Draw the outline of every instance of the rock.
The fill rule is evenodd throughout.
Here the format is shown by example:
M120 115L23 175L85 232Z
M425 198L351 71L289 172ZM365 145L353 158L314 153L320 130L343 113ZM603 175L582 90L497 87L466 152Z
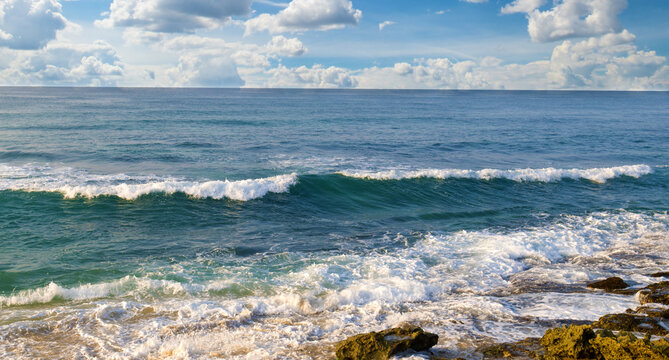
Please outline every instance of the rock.
M641 290L637 293L637 297L639 301L642 305L649 303L659 303L669 305L669 281L664 281L662 282L656 283L649 285L645 288Z
M643 339L639 339L629 333L621 332L616 336L611 333L602 336L600 335L589 341L598 354L598 358L606 360L665 360L669 358L669 342L664 339L650 341L650 335Z
M586 287L596 289L601 289L606 291L610 291L628 288L629 286L622 278L618 277L611 277L604 280L597 281L589 284Z
M508 358L517 359L521 358L526 359L533 359L538 358L543 355L543 349L540 343L540 338L527 338L517 342L497 344L480 348L476 350L483 355L483 359L501 359Z
M669 277L669 272L659 272L649 275L652 277Z
M656 307L648 306L641 306L633 310L629 309L625 312L633 314L643 314L653 318L665 319L669 319L669 309L665 308Z
M389 329L379 332L372 332L353 336L346 339L337 344L336 349L336 360L383 360L388 359L391 355L411 349L415 351L425 351L437 344L438 339L438 335L426 332L420 328L412 325L405 325L400 327Z
M545 350L545 359L549 360L566 359L593 359L597 358L597 353L589 341L597 337L591 326L586 325L582 326L572 325L568 327L549 329L541 339L541 344Z
M657 319L642 315L625 313L627 314L611 314L603 316L596 322L591 325L594 327L609 330L630 332L629 331L641 332L654 335L663 335L667 334L667 330L657 323Z

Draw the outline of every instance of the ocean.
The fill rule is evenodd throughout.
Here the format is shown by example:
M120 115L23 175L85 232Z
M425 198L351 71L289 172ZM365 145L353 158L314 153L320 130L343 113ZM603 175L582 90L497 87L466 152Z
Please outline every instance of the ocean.
M436 351L466 357L478 345L540 336L550 327L577 320L589 320L637 306L633 297L585 290L586 282L617 275L637 287L655 281L648 274L669 268L669 92L440 91L72 88L0 88L0 359L94 359L332 359L335 343L349 336L410 322L441 336Z

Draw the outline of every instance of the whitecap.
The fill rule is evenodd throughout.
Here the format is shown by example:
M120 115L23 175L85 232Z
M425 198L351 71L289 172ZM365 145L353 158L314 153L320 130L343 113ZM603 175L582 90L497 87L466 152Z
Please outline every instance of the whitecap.
M584 179L599 183L604 183L608 180L622 176L638 177L652 173L652 168L644 164L611 167L580 169L576 168L568 169L554 168L550 167L537 169L527 168L509 169L511 170L489 169L474 170L468 169L429 169L409 170L393 169L380 171L360 170L345 170L337 173L343 176L374 180L395 180L419 178L423 177L440 179L455 178L488 180L497 179L506 179L519 182L537 181L542 182L552 182L564 179Z

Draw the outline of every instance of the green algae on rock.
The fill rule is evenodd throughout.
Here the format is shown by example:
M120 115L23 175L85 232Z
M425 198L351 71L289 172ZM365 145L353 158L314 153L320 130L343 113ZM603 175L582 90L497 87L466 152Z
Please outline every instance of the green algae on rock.
M409 325L405 325L400 327L389 329L383 331L366 333L353 336L346 339L337 344L336 349L336 360L383 360L388 359L391 355L411 349L415 351L423 351L427 350L436 344L438 340L438 335L426 332L417 326Z
M571 325L567 327L548 329L541 339L541 344L544 348L546 353L544 357L548 360L569 359L593 359L597 358L597 354L590 342L596 335L591 326L583 326Z
M621 278L619 277L611 277L606 279L587 284L587 288L597 289L601 289L606 291L610 291L624 289L630 286Z
M643 339L639 339L630 333L624 332L620 332L617 336L610 333L599 335L590 341L593 346L599 354L599 359L610 360L664 360L669 359L669 341L662 339L651 341L649 334Z

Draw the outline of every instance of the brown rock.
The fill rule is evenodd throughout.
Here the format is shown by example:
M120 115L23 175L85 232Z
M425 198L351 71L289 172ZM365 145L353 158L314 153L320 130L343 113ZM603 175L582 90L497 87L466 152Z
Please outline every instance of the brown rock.
M415 351L423 351L427 350L436 344L438 340L438 335L426 332L420 328L412 325L405 325L401 327L389 329L379 332L372 332L353 336L346 339L337 344L336 349L336 360L383 360L388 359L391 355L411 349Z
M497 344L480 348L476 350L483 355L483 359L539 359L543 354L543 349L540 343L540 338L527 338L517 342Z
M611 314L603 316L596 322L591 325L594 327L608 330L619 331L632 331L661 336L667 334L667 330L657 323L657 319L643 315L631 314L626 314Z
M655 273L650 275L652 277L669 277L669 272L659 272Z
M637 293L638 298L641 304L654 303L659 303L669 305L669 281L665 281L656 283L649 285L645 288L641 290Z
M629 286L622 278L618 277L611 277L606 279L587 284L588 288L598 289L602 289L606 291L610 291L628 288Z

